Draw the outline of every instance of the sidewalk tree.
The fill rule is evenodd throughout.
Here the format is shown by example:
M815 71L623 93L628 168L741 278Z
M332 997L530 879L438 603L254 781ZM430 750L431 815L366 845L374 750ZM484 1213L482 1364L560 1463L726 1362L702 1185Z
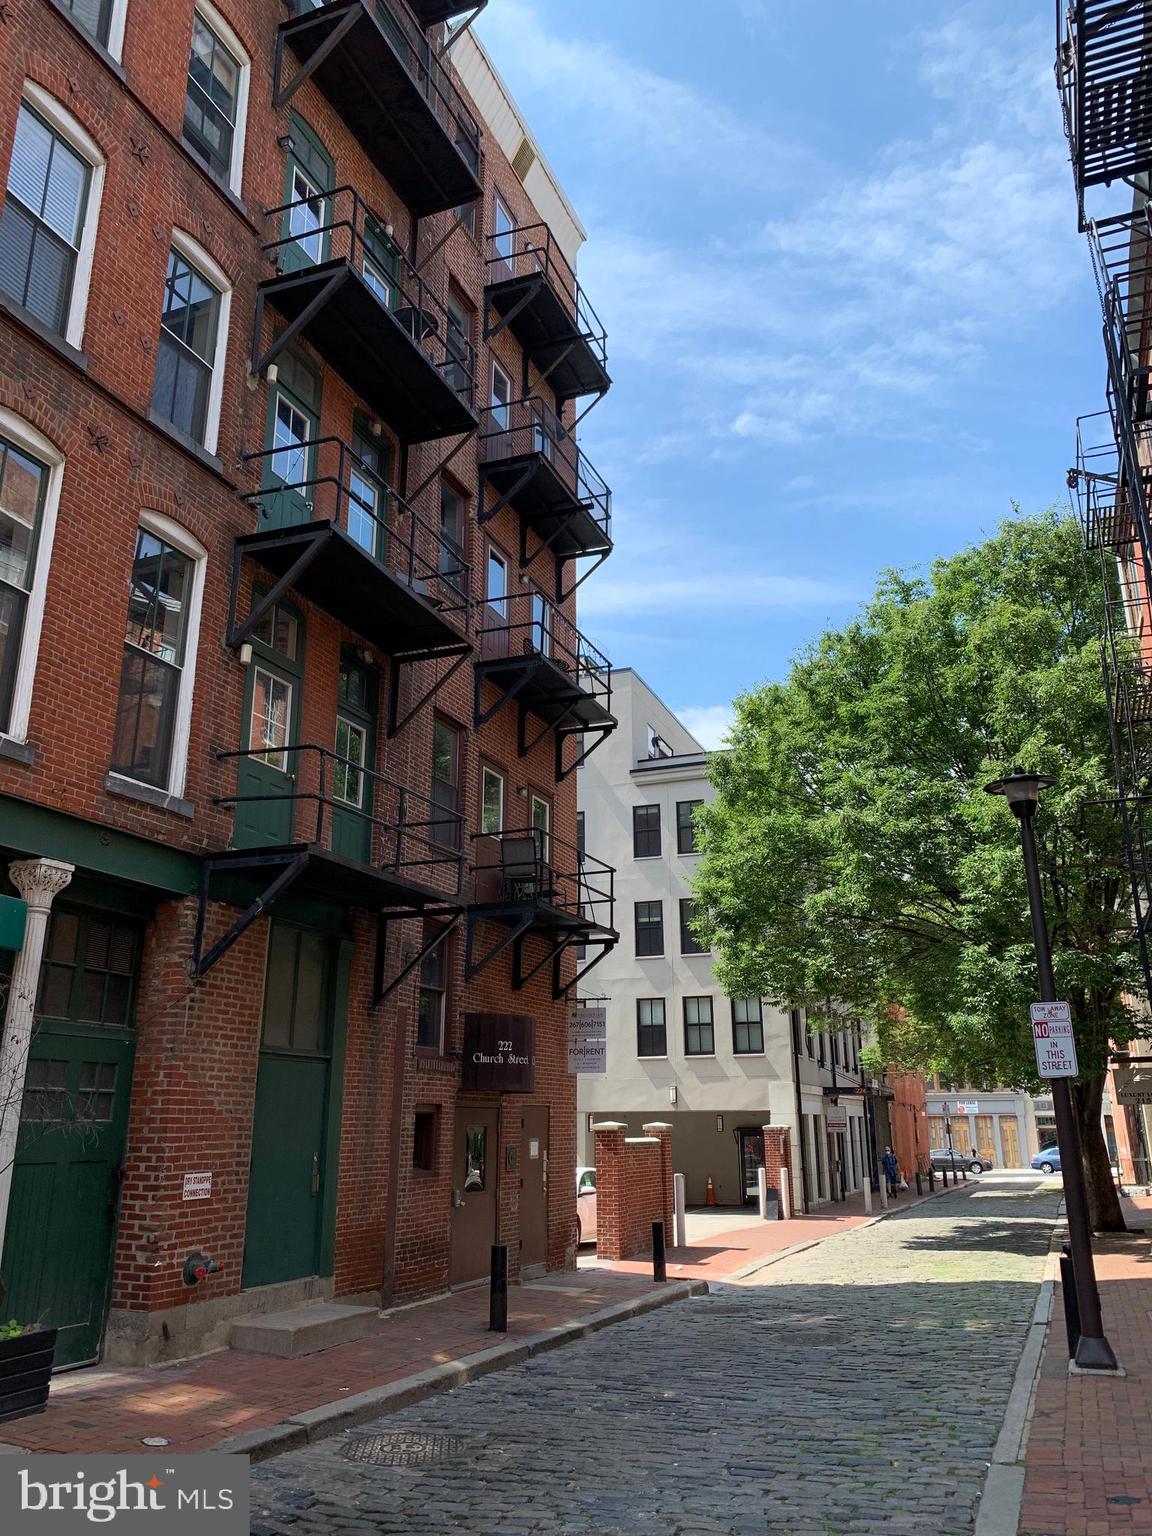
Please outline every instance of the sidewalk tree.
M1098 580L1088 572L1074 521L1052 512L1003 524L995 538L934 565L928 578L889 571L856 621L825 635L797 659L786 682L766 685L739 698L728 750L712 759L717 799L700 813L703 856L697 882L701 932L717 956L717 974L731 995L762 995L819 1009L831 997L873 1023L886 1061L967 1082L1037 1089L1028 1012L1037 984L1017 823L1002 800L984 794L983 785L1014 763L1058 777L1036 819L1059 996L1072 1004L1082 1075L1074 1087L1093 1221L1099 1230L1123 1228L1101 1124L1101 1101L1110 1047L1148 1032L1126 1001L1142 984L1112 772L1107 710L1099 658Z

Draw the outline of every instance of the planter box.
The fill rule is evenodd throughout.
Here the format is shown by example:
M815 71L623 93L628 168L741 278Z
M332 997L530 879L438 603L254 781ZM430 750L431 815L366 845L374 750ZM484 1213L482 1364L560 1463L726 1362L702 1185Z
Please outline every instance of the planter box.
M57 1337L57 1329L45 1329L0 1341L0 1422L44 1411L47 1405Z

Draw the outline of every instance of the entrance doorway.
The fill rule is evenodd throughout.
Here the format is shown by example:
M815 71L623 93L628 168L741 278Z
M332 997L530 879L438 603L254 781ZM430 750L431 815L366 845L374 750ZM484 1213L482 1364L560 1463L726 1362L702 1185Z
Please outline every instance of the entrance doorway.
M1003 1160L1002 1167L1013 1168L1022 1166L1019 1137L1018 1122L1015 1115L1000 1115L999 1126Z
M308 1277L322 1272L321 1242L326 1173L326 1148L332 1043L333 973L331 941L322 934L273 922L269 937L268 964L253 1126L242 1285L247 1288Z
M523 1112L520 1158L522 1177L520 1206L521 1266L546 1264L548 1241L548 1186L549 1110L547 1106L526 1106Z
M764 1134L761 1128L742 1128L738 1130L743 1205L757 1205L759 1196L759 1171L765 1164Z
M453 1210L449 1283L455 1285L485 1277L490 1273L491 1247L495 1240L497 1203L499 1108L494 1105L462 1105L457 1108L454 1137L453 1170Z
M4 1316L59 1328L55 1365L87 1364L99 1358L111 1278L117 1205L128 1120L134 1053L134 1014L141 928L129 920L56 906L51 918L37 1003L37 1020L29 1054L3 1256Z

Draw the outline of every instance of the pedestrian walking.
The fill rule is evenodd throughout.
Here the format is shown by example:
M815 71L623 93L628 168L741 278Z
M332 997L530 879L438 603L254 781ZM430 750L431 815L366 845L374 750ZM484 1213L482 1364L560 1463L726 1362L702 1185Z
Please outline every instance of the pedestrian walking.
M887 1183L890 1198L895 1198L900 1191L901 1177L898 1160L891 1146L886 1146L882 1161L884 1173Z

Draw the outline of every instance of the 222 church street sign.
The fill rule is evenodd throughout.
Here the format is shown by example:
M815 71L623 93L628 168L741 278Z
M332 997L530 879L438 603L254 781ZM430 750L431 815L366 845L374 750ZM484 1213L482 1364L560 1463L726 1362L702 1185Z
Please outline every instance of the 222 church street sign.
M1079 1071L1070 1005L1066 1002L1033 1003L1030 1009L1035 1052L1039 1076L1046 1079L1075 1077Z

